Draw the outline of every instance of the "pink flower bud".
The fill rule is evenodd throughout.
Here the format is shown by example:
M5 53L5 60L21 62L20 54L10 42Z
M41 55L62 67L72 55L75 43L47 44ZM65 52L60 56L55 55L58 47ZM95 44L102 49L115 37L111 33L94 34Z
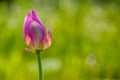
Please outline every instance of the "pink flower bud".
M26 15L24 22L24 37L25 43L27 47L26 49L25 47L25 50L30 51L41 50L45 50L49 48L51 44L52 40L51 33L49 29L47 34L46 31L46 29L42 22L38 17L35 12L35 11L32 10L29 14Z

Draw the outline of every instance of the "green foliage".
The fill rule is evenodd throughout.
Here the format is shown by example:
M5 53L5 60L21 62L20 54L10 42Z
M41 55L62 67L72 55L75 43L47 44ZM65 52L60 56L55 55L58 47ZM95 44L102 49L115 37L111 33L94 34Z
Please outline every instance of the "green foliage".
M24 51L25 45L23 35L23 23L25 15L33 9L35 10L47 28L50 28L52 33L53 38L52 42L52 46L46 51L41 52L43 71L43 80L102 80L107 79L109 80L120 79L120 64L119 60L120 56L120 35L119 31L120 21L120 14L119 16L120 11L118 3L116 3L120 1L115 0L115 2L107 2L110 0L105 0L105 4L103 0L99 2L94 0L89 1L87 0L59 0L32 0L32 3L28 0L17 0L19 1L12 0L13 4L8 5L6 1L1 1L0 4L0 60L0 80L37 80L38 76L37 57L35 53L28 52Z

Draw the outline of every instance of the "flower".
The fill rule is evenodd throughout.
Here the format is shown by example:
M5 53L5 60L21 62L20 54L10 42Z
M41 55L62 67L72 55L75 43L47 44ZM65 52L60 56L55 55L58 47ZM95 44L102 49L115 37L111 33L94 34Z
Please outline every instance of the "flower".
M27 14L24 20L24 37L25 43L27 47L27 48L24 49L28 51L44 50L48 49L48 47L50 47L52 40L51 33L49 29L47 33L46 30L46 29L44 25L37 15L36 15L35 11L32 10L29 14Z

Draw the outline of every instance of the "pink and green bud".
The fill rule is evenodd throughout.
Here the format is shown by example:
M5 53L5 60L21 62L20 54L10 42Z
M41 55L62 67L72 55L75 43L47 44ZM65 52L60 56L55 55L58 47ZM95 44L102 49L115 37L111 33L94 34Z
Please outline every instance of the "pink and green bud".
M38 17L35 12L35 11L32 10L29 14L26 15L24 22L24 37L25 43L27 47L26 49L25 47L25 50L30 51L41 50L45 50L49 48L51 44L52 40L51 33L49 29L47 33L46 34L46 29L44 25L40 19Z

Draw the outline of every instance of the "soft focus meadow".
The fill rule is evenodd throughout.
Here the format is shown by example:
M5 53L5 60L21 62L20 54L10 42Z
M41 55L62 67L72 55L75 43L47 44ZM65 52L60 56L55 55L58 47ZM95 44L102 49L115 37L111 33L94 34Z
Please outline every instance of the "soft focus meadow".
M51 29L53 39L52 42L52 46L48 50L41 52L43 72L43 80L120 80L120 23L120 0L0 0L0 80L38 80L38 73L37 58L35 53L27 52L24 50L25 46L23 35L23 26L24 18L31 10L35 10L39 16L46 27Z

